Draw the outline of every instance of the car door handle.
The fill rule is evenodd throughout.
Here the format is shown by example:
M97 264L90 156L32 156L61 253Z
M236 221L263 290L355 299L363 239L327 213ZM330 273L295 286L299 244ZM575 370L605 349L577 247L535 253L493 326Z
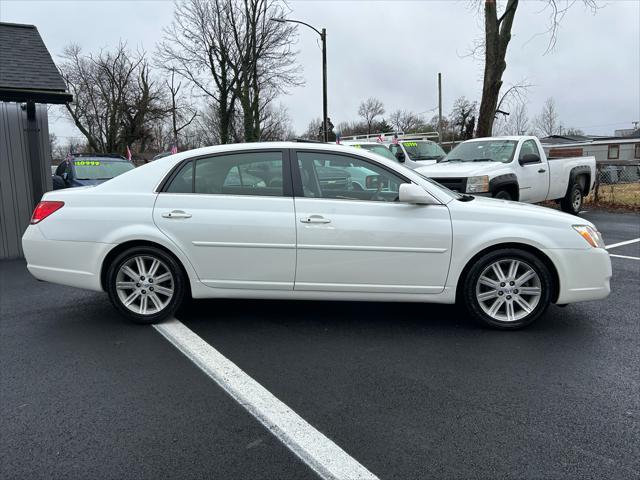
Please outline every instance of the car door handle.
M181 210L174 210L172 211L167 213L163 213L161 217L168 218L190 218L193 216L192 215L188 213Z
M539 168L538 173L545 173L546 171L546 169L540 169Z
M300 218L300 222L305 223L326 224L331 223L331 220L323 217L319 215L310 215L312 216L304 217Z

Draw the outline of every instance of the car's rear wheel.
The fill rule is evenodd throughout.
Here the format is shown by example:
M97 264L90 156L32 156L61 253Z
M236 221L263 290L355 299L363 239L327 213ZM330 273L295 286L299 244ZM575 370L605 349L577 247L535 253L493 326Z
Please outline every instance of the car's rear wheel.
M576 182L571 187L568 191L566 196L560 202L562 210L567 213L578 215L582 207L583 199L583 193L582 188L580 184Z
M134 322L142 324L149 324L158 322L174 314L182 302L185 289L185 280L181 269L176 260L171 256L162 250L154 247L134 247L125 251L116 257L109 267L107 274L107 289L111 301L118 311Z
M548 268L538 257L526 251L515 249L504 249L487 253L474 264L466 276L463 286L463 293L466 306L475 319L486 326L503 329L517 329L529 325L541 316L551 302L553 280Z

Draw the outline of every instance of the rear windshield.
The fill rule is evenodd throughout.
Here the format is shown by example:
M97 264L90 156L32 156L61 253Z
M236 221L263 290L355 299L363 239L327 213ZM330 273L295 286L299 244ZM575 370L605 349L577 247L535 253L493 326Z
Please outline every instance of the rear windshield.
M410 159L414 161L437 160L445 156L445 151L436 143L428 141L402 141L402 145L406 151Z
M76 178L80 180L108 180L135 168L133 164L127 161L114 160L97 157L98 158L85 158L79 159L77 158L73 160L74 169Z

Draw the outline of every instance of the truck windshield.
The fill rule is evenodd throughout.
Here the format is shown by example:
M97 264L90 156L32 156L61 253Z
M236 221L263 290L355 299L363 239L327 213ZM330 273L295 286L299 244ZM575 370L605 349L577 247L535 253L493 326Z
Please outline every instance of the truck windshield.
M440 162L495 162L508 163L512 161L517 142L512 140L488 140L484 141L474 141L464 142L458 145L454 148Z
M396 158L391 152L388 148L383 145L366 144L362 144L360 147L367 150L378 154L383 156L388 159L396 161Z
M123 160L106 159L102 157L86 157L81 159L77 158L73 161L75 176L79 180L108 180L135 168L131 162Z
M433 160L437 160L445 156L444 150L436 143L428 141L403 141L402 144L408 155L410 160L414 161Z

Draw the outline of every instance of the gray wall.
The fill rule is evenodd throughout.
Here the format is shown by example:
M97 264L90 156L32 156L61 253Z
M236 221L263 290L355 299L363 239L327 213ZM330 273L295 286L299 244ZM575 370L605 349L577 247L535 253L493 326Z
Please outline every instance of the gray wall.
M21 236L28 225L33 208L38 199L33 198L29 152L27 137L27 112L21 108L20 104L0 102L0 259L21 257L23 255L21 245ZM40 165L44 191L51 191L51 156L48 138L48 122L46 105L37 105L36 116L39 132L41 163Z

